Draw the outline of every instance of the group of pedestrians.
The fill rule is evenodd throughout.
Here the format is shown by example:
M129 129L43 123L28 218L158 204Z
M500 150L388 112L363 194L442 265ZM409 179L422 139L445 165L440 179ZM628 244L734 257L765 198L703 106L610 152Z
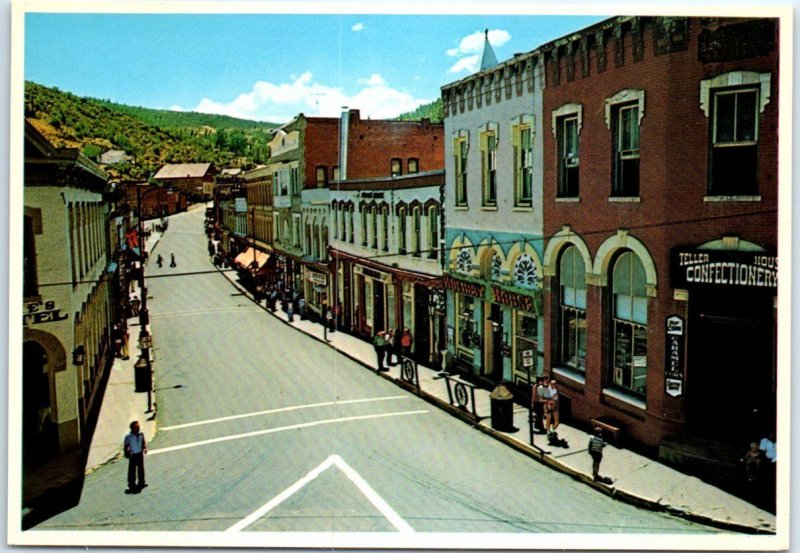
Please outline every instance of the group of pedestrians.
M540 375L536 380L532 395L533 407L535 418L535 429L537 433L543 434L547 434L550 441L557 439L557 429L559 425L559 397L556 379L549 380L545 377Z
M399 329L389 329L385 331L378 331L373 340L373 345L375 349L377 358L377 372L390 370L384 366L384 359L389 366L395 366L401 362L402 357L410 357L413 344L413 337L409 330L406 326L401 332Z
M169 267L173 268L177 266L175 258L174 253L170 253L170 262ZM157 264L160 269L163 265L164 261L162 255L158 254L156 261Z

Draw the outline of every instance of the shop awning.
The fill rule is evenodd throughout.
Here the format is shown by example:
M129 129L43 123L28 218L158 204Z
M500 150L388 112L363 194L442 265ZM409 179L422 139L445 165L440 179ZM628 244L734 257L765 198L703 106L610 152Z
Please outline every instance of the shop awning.
M246 250L237 255L233 262L236 264L245 267L249 265L256 258L255 249L249 246Z
M245 251L241 253L235 258L234 262L238 265L244 268L255 270L259 269L266 265L270 258L270 254L261 251L251 247L248 247Z

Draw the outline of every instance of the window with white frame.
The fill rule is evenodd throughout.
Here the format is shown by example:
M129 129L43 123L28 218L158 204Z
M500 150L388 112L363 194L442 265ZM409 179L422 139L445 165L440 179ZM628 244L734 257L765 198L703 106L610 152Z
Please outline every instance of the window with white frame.
M614 146L613 174L612 197L639 197L640 165L639 140L639 103L629 103L612 106L612 127Z
M466 138L462 137L454 141L455 163L455 202L456 206L467 206L467 158L468 144Z
M367 216L368 210L366 205L362 205L360 211L360 218L361 240L361 246L366 247L368 243L368 239L367 234L368 230L367 221Z
M642 396L646 395L647 375L647 340L648 300L646 292L646 276L644 267L638 256L633 251L625 251L614 262L612 272L612 337L613 341L611 382L616 386Z
M428 258L433 259L438 259L438 254L440 229L439 226L440 225L439 210L438 206L433 205L428 210Z
M419 160L416 158L409 158L407 162L408 171L408 174L415 174L419 172Z
M712 123L711 171L709 187L709 195L758 195L757 169L759 109L759 89L754 87L716 90L712 93Z
M579 197L579 128L578 115L568 115L557 119L557 131L558 177L557 197Z
M497 206L497 135L493 132L485 132L481 136L482 170L483 192L483 206Z
M421 255L421 207L418 206L413 208L412 213L412 255L418 257Z
M406 207L400 207L397 212L398 243L398 250L400 255L407 254L407 242L406 238L407 232L406 211Z
M355 239L354 232L355 234L354 223L354 216L355 206L351 204L348 208L348 219L349 243L355 243Z
M381 234L382 242L382 250L388 253L389 249L389 210L388 206L383 206L381 209L381 220L382 236Z
M531 127L527 125L515 127L514 134L514 154L515 206L527 207L532 205L532 162L531 139Z
M378 215L377 206L372 206L371 211L371 248L377 250L378 248Z

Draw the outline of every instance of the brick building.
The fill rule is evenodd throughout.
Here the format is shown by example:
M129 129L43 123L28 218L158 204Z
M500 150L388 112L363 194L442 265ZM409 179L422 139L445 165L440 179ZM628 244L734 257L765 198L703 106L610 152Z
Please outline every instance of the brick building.
M207 201L212 199L214 187L214 176L217 172L212 163L184 163L182 164L167 164L161 167L153 177L154 180L183 192L190 201Z
M547 241L544 256L544 367L561 383L562 411L582 422L601 419L625 430L630 437L674 460L687 460L683 445L695 439L726 445L741 453L750 439L773 431L776 390L777 258L778 20L662 17L616 17L540 47L545 54L546 84L543 101L544 139L544 231Z
M359 110L352 109L342 113L341 160L341 181L330 185L331 212L329 226L333 241L330 250L334 282L330 288L335 303L342 303L342 324L354 333L367 337L387 328L408 328L414 339L413 354L427 364L440 349L437 343L444 333L439 329L443 307L431 312L441 279L442 206L444 155L443 125L429 122L361 119Z

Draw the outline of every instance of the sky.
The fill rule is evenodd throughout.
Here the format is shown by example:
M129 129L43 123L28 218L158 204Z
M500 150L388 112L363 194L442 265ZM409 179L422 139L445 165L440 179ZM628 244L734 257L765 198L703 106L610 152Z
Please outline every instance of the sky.
M484 29L489 29L489 39L499 62L600 21L606 16L455 15L323 14L288 15L270 14L115 14L26 13L24 27L24 75L27 80L85 96L145 107L223 114L248 119L284 123L300 112L310 115L338 116L343 106L361 110L363 117L390 118L440 98L440 87L476 72L484 41Z

